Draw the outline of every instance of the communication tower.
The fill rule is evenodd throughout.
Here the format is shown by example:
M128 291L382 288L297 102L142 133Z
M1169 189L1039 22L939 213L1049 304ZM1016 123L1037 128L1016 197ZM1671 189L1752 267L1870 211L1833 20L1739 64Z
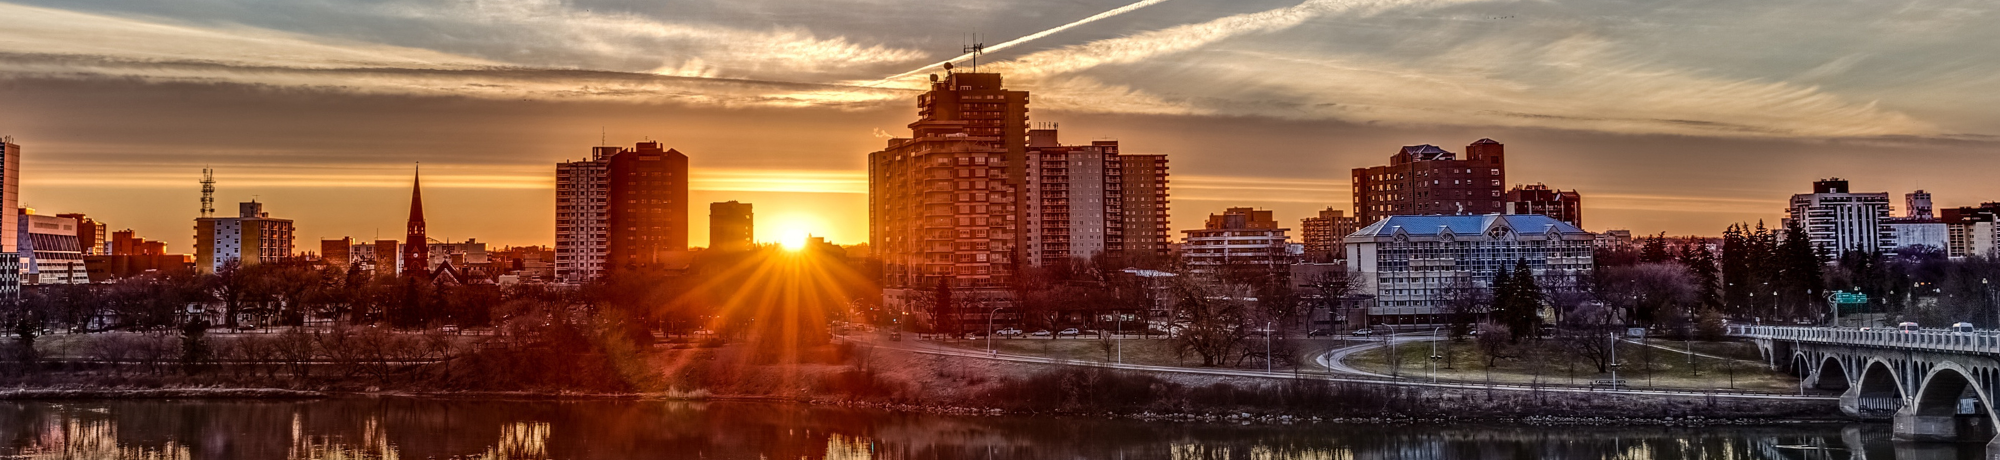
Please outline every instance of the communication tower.
M212 175L212 168L203 168L201 207L201 217L207 218L212 217L215 212L213 206L214 200L215 182Z

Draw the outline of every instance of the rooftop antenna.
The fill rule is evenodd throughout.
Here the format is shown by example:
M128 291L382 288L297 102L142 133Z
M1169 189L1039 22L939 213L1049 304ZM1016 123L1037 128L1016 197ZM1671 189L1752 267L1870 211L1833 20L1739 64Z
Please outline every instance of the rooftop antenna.
M978 59L983 53L984 44L977 41L977 35L974 36L975 43L969 46L964 47L963 52L971 54L973 59L973 72L978 73Z
M212 175L212 169L205 166L203 170L203 178L200 183L202 184L201 211L201 217L206 218L213 217L214 211L213 205L214 201L213 195L215 190L214 186L215 182Z

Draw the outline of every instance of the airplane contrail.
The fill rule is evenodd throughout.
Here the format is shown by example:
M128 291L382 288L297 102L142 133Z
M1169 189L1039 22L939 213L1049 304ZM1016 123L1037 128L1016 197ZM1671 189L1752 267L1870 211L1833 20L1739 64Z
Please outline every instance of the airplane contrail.
M985 52L999 51L1017 45L1038 39L1079 26L1164 2L1169 0L1141 0L1141 1L1110 10L1069 23L992 46L984 48ZM947 63L955 62L973 57L970 52L959 56L876 81L877 84L910 76L939 67Z

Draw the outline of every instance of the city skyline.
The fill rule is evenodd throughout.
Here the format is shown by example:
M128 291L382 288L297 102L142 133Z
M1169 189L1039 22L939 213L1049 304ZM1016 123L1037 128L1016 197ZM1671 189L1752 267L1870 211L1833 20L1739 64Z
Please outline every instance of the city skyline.
M1976 172L1997 166L1990 95L1993 32L1972 27L1991 5L1789 7L1782 4L1721 8L1450 2L1095 2L1013 10L958 6L791 5L755 2L679 5L674 13L613 2L486 1L435 5L368 4L345 12L311 4L248 6L227 0L175 6L93 1L0 4L30 27L0 33L9 108L0 122L24 149L21 206L82 213L189 253L201 166L216 167L219 203L257 200L298 223L298 239L395 237L407 205L407 164L428 163L431 236L506 245L552 245L553 163L587 157L593 145L626 146L650 139L689 155L692 204L738 200L758 204L758 242L803 230L848 244L866 241L866 155L910 120L916 85L978 31L989 46L980 66L1035 94L1034 120L1059 122L1077 142L1115 138L1127 152L1175 158L1173 230L1199 228L1202 216L1230 206L1256 206L1292 223L1327 206L1350 210L1347 170L1375 165L1402 146L1493 138L1510 146L1509 185L1541 183L1586 194L1592 231L1716 235L1731 222L1778 222L1788 197L1818 178L1845 177L1861 192L1930 191L1941 209L2000 199L2000 190ZM690 241L707 241L705 216L690 216ZM1717 42L1767 44L1715 53Z

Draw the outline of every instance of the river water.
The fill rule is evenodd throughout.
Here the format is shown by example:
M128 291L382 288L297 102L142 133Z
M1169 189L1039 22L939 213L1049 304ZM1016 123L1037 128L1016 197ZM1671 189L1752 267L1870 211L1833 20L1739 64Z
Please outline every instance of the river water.
M743 402L521 401L354 398L306 401L0 401L0 457L36 459L796 459L1488 459L1739 459L1982 458L1984 445L1909 445L1888 442L1886 424L1674 428L1666 427L1542 427L1499 425L1413 426L1334 425L1250 426L1229 424L1145 422L1080 418L964 417Z

